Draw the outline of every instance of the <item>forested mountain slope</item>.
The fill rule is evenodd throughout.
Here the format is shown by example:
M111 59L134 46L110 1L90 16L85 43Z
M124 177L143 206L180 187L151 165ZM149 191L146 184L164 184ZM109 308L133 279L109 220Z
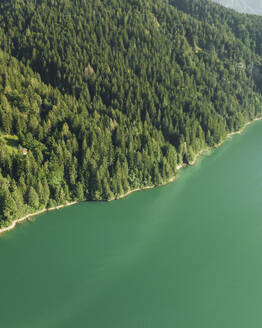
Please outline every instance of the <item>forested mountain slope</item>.
M262 54L262 17L258 16L252 16L238 13L233 10L221 6L208 0L186 0L182 1L178 0L170 0L170 4L171 4L189 14L202 22L207 23L214 26L223 33L227 33L228 37L232 33L234 37L240 40L252 51L261 56Z
M175 175L177 164L190 162L201 149L219 143L229 132L237 130L246 122L261 115L262 105L259 76L261 61L259 43L261 21L257 18L242 21L242 16L205 0L183 2L183 8L177 4L182 1L144 0L60 0L8 0L0 3L0 105L0 224L7 225L11 220L36 210L73 200L104 200L113 199L130 190L150 185L160 185ZM250 35L245 40L226 20L227 16L237 18ZM200 14L199 8L204 8L208 14L204 19Z

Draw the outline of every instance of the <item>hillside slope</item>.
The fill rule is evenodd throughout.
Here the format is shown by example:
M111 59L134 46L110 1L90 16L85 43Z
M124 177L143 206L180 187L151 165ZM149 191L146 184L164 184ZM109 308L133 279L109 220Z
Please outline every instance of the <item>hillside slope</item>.
M76 0L55 1L51 0L8 0L0 3L0 105L0 185L0 224L8 225L11 220L36 210L73 200L105 200L114 199L130 190L151 185L160 185L176 174L176 165L190 162L201 149L221 142L229 132L236 131L246 122L261 115L262 107L259 73L261 63L260 50L260 20L250 17L248 21L241 21L243 17L205 0L185 2L156 0L108 0L104 1ZM234 28L224 22L231 14L240 21L249 34L247 38L238 35ZM204 8L209 14L202 18L199 8ZM12 145L4 145L6 140L15 140ZM215 18L215 24L210 21Z

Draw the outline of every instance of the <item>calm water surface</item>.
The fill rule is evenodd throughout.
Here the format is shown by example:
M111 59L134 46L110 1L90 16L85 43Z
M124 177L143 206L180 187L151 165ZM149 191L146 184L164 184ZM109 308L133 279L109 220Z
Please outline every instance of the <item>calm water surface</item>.
M162 188L136 193L125 199L109 203L84 203L40 216L32 223L26 223L0 237L0 326L4 328L69 328L73 327L112 328L222 328L257 328L262 326L262 122L255 122L241 135L235 136L210 156L201 158L197 165L183 170L176 182Z

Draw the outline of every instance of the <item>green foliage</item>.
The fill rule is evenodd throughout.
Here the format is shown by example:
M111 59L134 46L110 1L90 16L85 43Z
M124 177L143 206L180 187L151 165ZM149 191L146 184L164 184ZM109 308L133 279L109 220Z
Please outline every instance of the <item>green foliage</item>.
M247 121L261 115L262 97L260 91L262 54L262 18L238 14L205 0L155 0L111 0L101 1L85 0L59 1L41 0L9 0L0 2L0 224L4 224L33 210L64 203L71 200L112 200L133 189L165 183L176 174L178 164L191 162L202 148L220 143L227 133L237 130Z

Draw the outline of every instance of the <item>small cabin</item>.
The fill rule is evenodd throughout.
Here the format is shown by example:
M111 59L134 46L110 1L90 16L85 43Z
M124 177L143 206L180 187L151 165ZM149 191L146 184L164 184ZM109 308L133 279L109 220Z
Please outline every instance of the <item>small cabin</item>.
M23 155L27 155L28 151L28 149L26 148L24 148L22 149Z

